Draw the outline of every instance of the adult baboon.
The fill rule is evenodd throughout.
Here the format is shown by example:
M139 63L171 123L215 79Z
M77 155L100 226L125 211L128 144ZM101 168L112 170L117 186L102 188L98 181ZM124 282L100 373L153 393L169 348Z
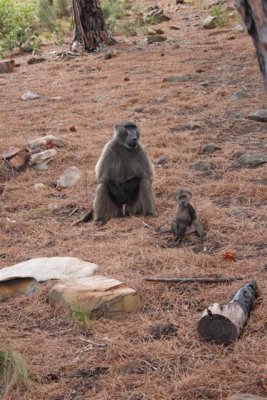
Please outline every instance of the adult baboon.
M145 215L154 215L154 195L152 187L152 183L154 175L153 166L139 141L140 135L140 131L137 125L132 122L127 121L125 122L120 122L115 125L113 138L106 144L95 168L97 181L97 190L94 202L94 216L95 222L99 225L103 224L112 217L116 217L141 213Z

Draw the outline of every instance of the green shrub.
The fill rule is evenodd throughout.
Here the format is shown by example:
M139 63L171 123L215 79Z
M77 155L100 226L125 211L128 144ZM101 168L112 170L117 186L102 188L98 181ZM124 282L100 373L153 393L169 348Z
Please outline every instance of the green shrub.
M60 19L68 16L69 13L68 8L71 4L70 0L56 0L52 1L48 0L38 0L38 17L40 26L49 31L54 32L57 28L58 23L58 19Z
M227 9L223 6L219 4L215 5L213 5L210 12L211 16L215 17L215 20L216 26L222 27L223 26L227 23L229 17Z
M36 0L22 0L18 1L14 0L0 0L0 51L2 53L6 50L10 50L18 47L20 49L24 47L31 48L35 48L38 41L37 34Z
M114 29L115 26L118 19L124 16L127 8L128 2L128 0L103 0L101 3L101 7L106 23L109 28L110 29Z

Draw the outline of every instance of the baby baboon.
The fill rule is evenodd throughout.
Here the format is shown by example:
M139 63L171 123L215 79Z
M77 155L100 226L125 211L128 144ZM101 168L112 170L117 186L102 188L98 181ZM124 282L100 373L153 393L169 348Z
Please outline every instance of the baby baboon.
M187 189L181 189L176 192L176 198L177 206L176 211L172 220L171 227L172 231L176 237L176 240L182 240L186 234L187 227L191 227L195 230L200 237L206 236L204 231L203 227L199 221L198 222L196 211L190 202L192 195L191 191Z
M113 138L106 144L95 168L97 181L97 188L96 197L94 201L94 217L95 221L99 226L111 218L127 215L134 215L140 213L147 215L154 215L154 195L152 187L152 183L154 174L153 167L143 147L139 141L140 135L140 131L138 127L135 123L126 121L118 123L115 125Z
M1 62L0 65L0 73L8 73L13 71L15 67L15 60L11 59L13 60L5 61Z

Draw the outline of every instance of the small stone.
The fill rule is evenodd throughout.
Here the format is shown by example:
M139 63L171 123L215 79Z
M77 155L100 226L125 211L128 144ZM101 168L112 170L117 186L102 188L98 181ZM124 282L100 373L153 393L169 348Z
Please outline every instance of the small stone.
M38 290L38 289L40 285L39 284L35 279L31 278L14 278L16 279L12 279L0 282L0 301L4 300L8 298L15 297L19 295L31 295Z
M259 122L267 122L267 110L258 110L260 111L256 111L256 112L249 115L248 114L248 119Z
M8 147L10 148L6 149L2 155L2 158L5 160L10 160L8 159L12 158L17 155L20 151L20 149L15 147Z
M185 128L191 130L196 130L202 127L198 124L191 121L187 123L186 122Z
M151 36L151 35L147 37L147 43L150 44L161 42L165 42L167 39L167 37L159 35L157 35Z
M200 82L200 85L204 87L206 87L210 84L209 83L208 81L202 81L204 82Z
M67 188L76 185L81 178L82 177L82 173L79 169L79 168L75 166L70 166L72 167L67 168L64 172L59 179L57 183L57 187L58 189L63 188Z
M131 80L130 79L129 77L125 77L124 80L125 81L127 82Z
M172 25L170 27L171 30L180 30L180 28L176 26Z
M77 132L77 128L73 125L69 127L70 132Z
M203 153L206 153L211 154L215 152L216 151L221 150L221 147L218 146L212 143L210 143L206 145L203 148Z
M34 154L31 155L30 160L30 165L39 164L46 164L50 162L56 157L57 153L56 149L52 148L52 149L47 150Z
M27 148L28 148L34 152L50 149L54 147L61 147L65 146L65 142L64 141L61 137L52 135L48 135L29 141L26 144Z
M24 150L21 150L13 157L8 160L8 165L13 169L17 171L21 171L25 169L27 165L30 158L30 155L27 149L22 149Z
M63 99L63 97L61 96L56 96L52 97L48 100L51 101L59 101Z
M27 64L32 65L30 64L35 64L40 63L46 61L46 58L42 57L34 57L30 58L27 62Z
M24 102L25 101L37 99L41 97L41 95L40 94L29 91L25 92L21 97L21 98Z
M137 107L133 109L133 111L139 113L143 112L145 108L143 107Z
M243 154L240 158L241 165L242 164L248 166L257 166L267 163L267 154L262 153L260 154Z
M32 168L35 170L40 171L44 171L49 169L48 165L45 163L36 163L32 165Z
M158 157L154 162L155 164L160 166L165 165L168 160L168 156L164 155L162 155Z
M262 272L267 272L267 263L263 265L260 270Z
M209 16L203 21L202 26L206 29L212 29L216 27L217 23L217 18L214 16Z
M152 337L157 340L158 340L164 337L167 338L169 338L174 336L177 334L177 330L174 324L170 323L166 324L155 324L151 326L149 332Z
M178 75L174 76L163 78L162 82L174 83L177 82L186 82L190 80L190 77L183 75Z
M46 187L47 186L42 183L37 183L35 184L34 185L34 189L37 190L42 190L46 188Z
M244 26L241 25L243 24L238 24L233 28L235 32L244 32L245 31Z
M246 91L236 91L230 98L231 101L238 101L244 98L248 98L249 96L248 92Z
M198 171L209 171L214 169L215 167L213 163L205 162L200 162L195 164L191 167L195 170Z
M91 277L65 281L62 281L50 289L49 298L51 303L55 306L61 308L70 314L75 310L82 313L89 318L96 319L103 317L113 319L121 319L126 317L128 313L137 312L142 310L142 302L138 293L133 289L126 286L120 281L103 276L93 276Z

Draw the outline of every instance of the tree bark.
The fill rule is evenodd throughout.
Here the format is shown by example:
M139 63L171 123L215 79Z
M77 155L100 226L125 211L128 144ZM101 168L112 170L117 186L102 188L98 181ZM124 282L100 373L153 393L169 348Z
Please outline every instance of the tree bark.
M201 338L207 341L212 341L218 344L228 344L236 340L240 334L241 330L248 318L250 313L253 308L257 290L256 280L253 280L244 285L238 290L227 304L222 304L214 303L205 310L198 324L197 331Z
M73 13L74 33L72 43L72 48L75 48L77 44L82 46L84 50L88 52L92 52L98 49L101 49L102 46L106 44L110 44L114 42L111 35L106 26L103 14L101 9L99 0L72 0Z

